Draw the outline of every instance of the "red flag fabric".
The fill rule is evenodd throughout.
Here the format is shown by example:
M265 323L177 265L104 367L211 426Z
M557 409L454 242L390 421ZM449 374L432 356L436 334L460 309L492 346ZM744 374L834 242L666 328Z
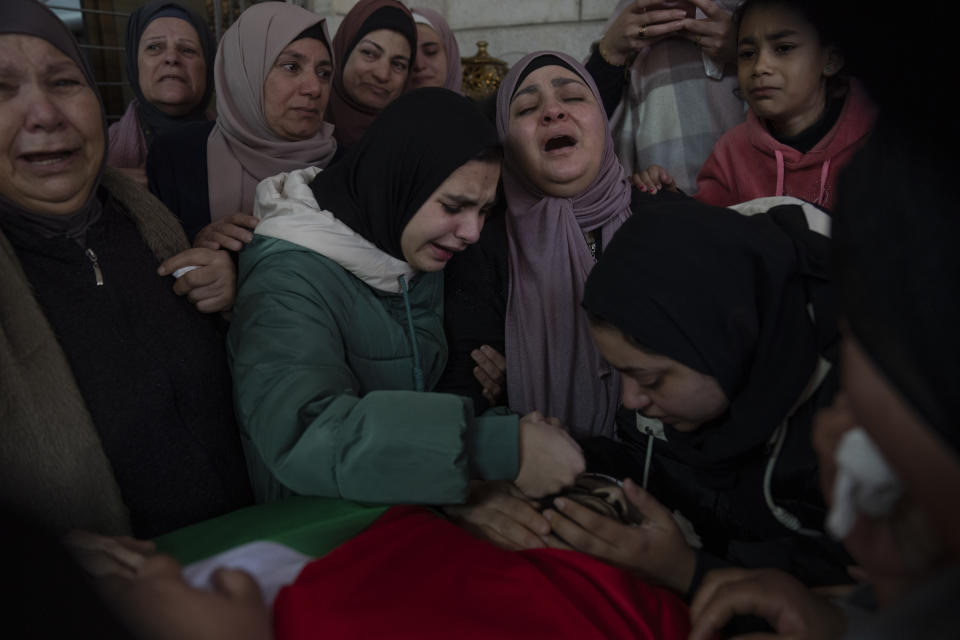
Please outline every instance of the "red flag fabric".
M690 630L687 605L674 593L647 584L637 577L579 552L551 549L510 552L480 540L425 508L396 506L379 518L370 528L324 557L308 564L293 584L281 590L273 607L277 640L364 638L498 638L575 638L579 640L629 638L666 640L687 638Z

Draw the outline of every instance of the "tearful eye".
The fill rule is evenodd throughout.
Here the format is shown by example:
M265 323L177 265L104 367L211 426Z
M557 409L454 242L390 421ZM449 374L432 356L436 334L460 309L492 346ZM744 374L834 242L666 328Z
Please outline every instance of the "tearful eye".
M571 136L564 135L551 138L547 141L544 148L546 152L576 145L576 141Z

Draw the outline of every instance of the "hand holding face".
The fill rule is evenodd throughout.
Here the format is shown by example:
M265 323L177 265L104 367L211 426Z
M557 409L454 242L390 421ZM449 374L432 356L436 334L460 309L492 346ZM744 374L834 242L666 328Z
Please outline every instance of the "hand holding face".
M687 12L682 8L665 8L662 0L637 0L625 8L617 17L606 32L600 42L599 47L608 62L619 66L625 64L631 54L649 46L683 29Z
M512 484L505 482L488 482L476 484L466 505L447 506L443 510L461 526L477 537L487 540L505 549L516 550L544 547L543 537L549 534L550 526L537 509L537 505L528 499Z
M233 304L236 293L236 268L229 254L222 250L216 251L204 248L193 248L182 252L164 261L159 267L157 273L161 276L173 274L179 269L185 267L196 267L177 278L172 290L178 295L185 295L196 307L198 311L205 313L213 313L230 309Z
M194 240L194 246L213 250L224 249L235 251L239 251L254 238L252 231L257 225L258 219L253 216L239 212L210 223L197 234Z
M538 412L534 411L523 417L519 423L519 451L520 467L515 484L527 497L536 498L557 492L575 482L577 476L585 470L585 462L581 449L556 418L546 418Z
M687 590L693 577L696 564L695 552L686 542L682 533L669 511L648 493L628 479L623 484L624 494L644 519L640 524L626 525L600 514L569 499L559 498L554 501L554 510L545 510L544 514L555 534L565 542L553 546L571 548L582 551L613 564L636 571L646 578L682 593Z
M736 615L754 615L766 619L776 630L777 636L762 635L763 638L781 638L785 640L832 640L842 636L846 627L842 612L826 600L816 595L793 577L778 570L723 569L709 572L691 603L692 629L689 640L710 640Z
M506 364L504 356L491 346L483 345L478 349L474 349L471 353L471 357L477 365L474 369L474 376L479 381L483 388L482 394L492 405L496 404L502 393L505 385L506 371Z
M691 17L682 21L682 30L679 35L696 44L711 57L722 62L734 61L736 51L736 30L732 23L732 14L712 0L690 0L690 2L702 11L706 17L699 19Z

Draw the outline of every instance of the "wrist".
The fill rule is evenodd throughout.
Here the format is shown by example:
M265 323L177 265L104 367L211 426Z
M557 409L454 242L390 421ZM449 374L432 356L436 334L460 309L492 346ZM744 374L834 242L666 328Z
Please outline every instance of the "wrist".
M615 67L622 67L627 66L628 62L633 62L629 58L633 57L628 53L621 52L608 45L604 39L593 44L601 59L609 65Z

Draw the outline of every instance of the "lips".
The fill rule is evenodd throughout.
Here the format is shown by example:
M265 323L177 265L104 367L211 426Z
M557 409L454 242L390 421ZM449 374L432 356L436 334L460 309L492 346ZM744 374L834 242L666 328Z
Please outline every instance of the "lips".
M31 165L39 168L50 167L69 160L73 158L78 150L76 149L60 149L49 151L40 151L20 154L19 158Z
M566 135L557 135L548 139L544 145L544 151L548 152L555 151L571 147L576 145L576 141L572 136Z
M750 95L758 97L767 97L772 95L780 89L776 87L762 86L764 87L756 87L750 90Z
M435 243L431 243L434 255L435 258L442 261L448 261L457 253L463 250L463 247L449 247Z
M183 76L169 74L165 74L159 78L159 81L172 80L181 82L186 83L186 78L182 77Z

